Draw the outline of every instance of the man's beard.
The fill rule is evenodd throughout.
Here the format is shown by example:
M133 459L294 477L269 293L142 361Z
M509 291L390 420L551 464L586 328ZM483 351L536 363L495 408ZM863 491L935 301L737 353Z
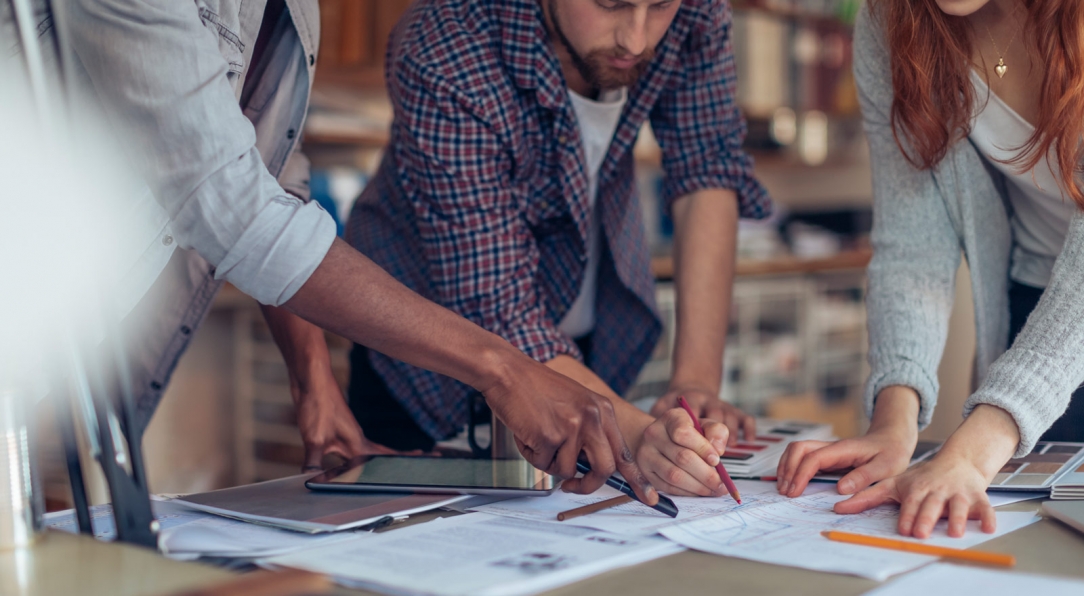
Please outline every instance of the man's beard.
M616 68L608 64L609 58L629 58L628 54L617 48L594 50L583 56L577 52L561 28L557 12L556 0L549 0L548 6L554 32L558 40L569 53L574 66L584 80L594 88L600 90L610 90L632 86L647 69L655 54L654 48L649 47L639 56L636 64L628 68Z

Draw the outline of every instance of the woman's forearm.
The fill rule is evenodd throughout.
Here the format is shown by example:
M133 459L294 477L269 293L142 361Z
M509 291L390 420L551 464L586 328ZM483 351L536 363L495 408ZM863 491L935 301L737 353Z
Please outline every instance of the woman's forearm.
M939 457L960 457L973 464L990 481L1013 455L1020 441L1020 434L1016 423L1008 412L996 406L983 404L976 407L955 432L948 439L940 451Z
M917 392L909 387L897 385L885 387L877 396L870 424L869 432L890 433L897 434L902 437L917 441L920 401Z

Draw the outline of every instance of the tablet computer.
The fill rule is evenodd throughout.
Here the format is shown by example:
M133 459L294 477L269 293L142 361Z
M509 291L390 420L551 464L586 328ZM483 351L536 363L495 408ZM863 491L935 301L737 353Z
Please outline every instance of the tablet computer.
M328 490L354 492L400 492L505 496L512 497L549 495L559 484L559 479L536 469L524 460L502 460L412 456L392 456L378 455L357 458L339 467L324 472L308 480L305 484L310 490Z

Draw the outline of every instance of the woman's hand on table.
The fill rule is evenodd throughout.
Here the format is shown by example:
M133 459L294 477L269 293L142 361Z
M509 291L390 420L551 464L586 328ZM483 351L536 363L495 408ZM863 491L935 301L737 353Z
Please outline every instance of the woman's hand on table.
M980 519L982 532L991 533L996 530L996 516L986 494L989 480L983 472L965 457L952 454L939 454L927 462L923 462L901 474L883 481L858 493L834 506L836 513L845 514L858 513L886 503L894 502L900 505L898 530L901 535L924 539L929 537L939 520L948 517L948 534L952 537L963 537L968 519Z
M957 537L965 535L967 519L980 519L982 532L991 533L996 530L996 516L985 492L989 483L1017 449L1021 437L1015 422L1009 413L996 406L982 404L977 406L932 459L859 492L849 499L835 504L835 512L843 514L858 513L888 502L900 503L898 529L901 535L925 539L929 537L938 521L948 517L948 536Z
M777 466L777 488L781 494L792 497L801 495L810 480L821 471L838 471L852 469L836 484L839 494L853 494L877 482L906 471L917 443L919 404L918 394L912 388L901 386L888 386L878 394L869 430L865 436L833 442L815 441L803 441L789 444Z
M907 469L917 439L904 432L886 431L873 431L862 437L837 441L802 441L789 444L780 459L777 469L777 488L780 494L790 497L800 496L812 478L822 472L831 472L851 469L836 483L839 494L853 494L875 483L901 473Z
M701 419L704 435L697 431L692 419L684 409L678 407L667 411L644 428L636 452L636 462L652 482L664 492L678 496L721 496L728 493L715 469L721 455L725 452L729 431L726 425L716 420Z

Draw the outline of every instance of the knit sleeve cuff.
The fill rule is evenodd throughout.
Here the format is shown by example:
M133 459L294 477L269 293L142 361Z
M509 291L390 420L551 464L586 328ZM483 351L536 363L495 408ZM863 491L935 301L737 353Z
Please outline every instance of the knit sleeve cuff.
M920 409L918 417L918 430L924 429L930 424L937 400L939 386L937 378L929 373L925 368L910 360L898 359L887 366L879 365L872 357L873 369L866 386L865 403L867 415L872 416L877 396L886 387L899 385L912 388L918 393L920 400Z
M1030 453L1044 432L1062 415L1070 400L1074 384L1058 371L1053 370L1046 356L1031 351L1015 348L1003 355L991 368L979 389L964 404L964 417L968 416L975 407L981 404L993 405L1009 413L1018 426L1020 441L1014 457L1021 457Z

